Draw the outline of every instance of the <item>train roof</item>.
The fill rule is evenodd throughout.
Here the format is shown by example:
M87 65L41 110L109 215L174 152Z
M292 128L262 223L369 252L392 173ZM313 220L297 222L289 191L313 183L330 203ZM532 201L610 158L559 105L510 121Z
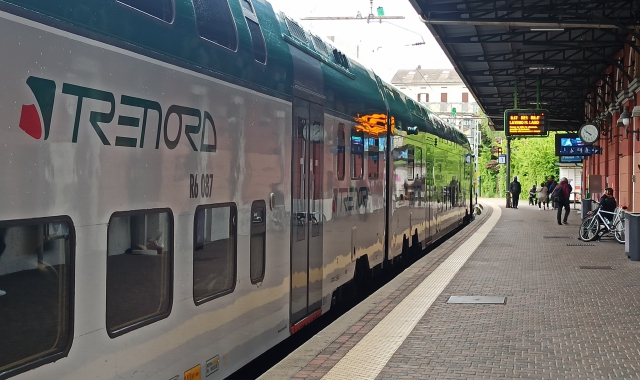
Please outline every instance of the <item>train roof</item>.
M228 26L235 34L223 42L202 37L192 0L174 0L172 9L164 9L161 2L145 3L149 9L138 9L126 1L96 0L89 2L77 0L0 0L4 7L17 14L54 27L218 78L241 86L284 99L291 99L293 92L293 62L290 50L291 45L321 62L325 84L326 107L328 111L354 118L364 110L379 112L385 108L381 93L394 94L393 106L404 125L417 126L420 130L460 144L467 144L467 139L463 134L445 123L424 107L380 80L374 72L349 57L328 41L302 27L294 19L272 8L271 4L263 0L254 0L247 6L252 8L248 15L246 2L228 2L228 7L220 10L234 21ZM257 59L246 19L257 21L263 36L266 50L263 62Z

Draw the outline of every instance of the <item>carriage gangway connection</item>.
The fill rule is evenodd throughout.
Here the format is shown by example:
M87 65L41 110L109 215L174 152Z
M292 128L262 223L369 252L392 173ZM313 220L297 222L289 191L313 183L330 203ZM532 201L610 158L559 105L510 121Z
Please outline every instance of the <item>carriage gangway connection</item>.
M594 242L578 241L579 213L572 212L567 225L557 226L555 211L539 211L537 207L522 205L517 209L504 209L503 200L480 200L485 211L473 222L315 336L258 379L371 379L520 378L543 379L574 378L640 378L640 262L630 261L625 254L625 247L612 238Z

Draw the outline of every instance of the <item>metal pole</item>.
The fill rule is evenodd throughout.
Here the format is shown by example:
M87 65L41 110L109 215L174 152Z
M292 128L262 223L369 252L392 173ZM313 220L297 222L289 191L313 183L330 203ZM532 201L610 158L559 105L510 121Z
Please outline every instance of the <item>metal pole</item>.
M537 80L536 97L536 108L538 109L542 108L540 106L540 78L538 75Z
M510 139L511 138L507 137L506 161L506 184L507 204L507 208L511 208L511 203L509 187L511 175L510 170Z
M509 136L507 136L506 164L506 207L509 208L511 207L511 202L509 188L510 181L511 175L510 169L511 153L510 140L511 140ZM514 109L518 109L518 101L517 97L518 93L518 87L517 78L515 78L514 93Z

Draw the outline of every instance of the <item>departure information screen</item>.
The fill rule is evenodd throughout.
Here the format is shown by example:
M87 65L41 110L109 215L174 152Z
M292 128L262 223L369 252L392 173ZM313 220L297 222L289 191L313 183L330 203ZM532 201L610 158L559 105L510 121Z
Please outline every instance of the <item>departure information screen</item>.
M532 110L520 109L511 109L505 111L504 118L505 132L506 136L527 136L531 137L548 136L548 111L539 109Z

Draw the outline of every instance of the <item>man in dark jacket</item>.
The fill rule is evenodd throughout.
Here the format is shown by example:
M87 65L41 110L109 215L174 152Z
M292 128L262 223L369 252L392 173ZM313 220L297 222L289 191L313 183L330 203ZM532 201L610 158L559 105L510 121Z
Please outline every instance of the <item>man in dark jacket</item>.
M512 207L516 209L518 208L518 202L521 191L521 186L517 179L517 177L514 177L513 183L512 181L509 186L509 190L512 196Z
M568 182L567 178L563 177L558 185L554 189L551 198L553 198L555 203L557 198L557 221L559 225L568 224L568 216L570 212L570 195L572 191L572 186ZM563 207L565 210L564 217L565 218L561 219L562 215L562 211Z
M556 183L555 178L552 174L552 176L550 176L546 184L546 186L548 190L549 197L547 199L547 208L549 208L549 202L553 200L552 199L551 195L553 191L557 185L557 181ZM552 203L552 204L553 209L557 208L556 207L555 203Z

